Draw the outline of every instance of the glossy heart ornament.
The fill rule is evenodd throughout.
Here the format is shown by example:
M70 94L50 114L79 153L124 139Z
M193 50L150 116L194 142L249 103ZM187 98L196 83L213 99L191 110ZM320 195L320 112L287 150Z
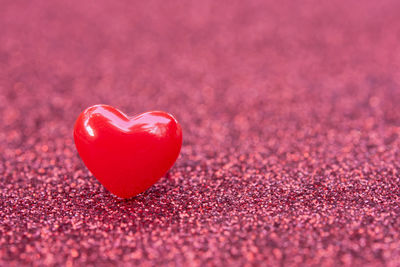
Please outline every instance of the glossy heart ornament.
M132 118L128 117L120 111L110 106L104 105L95 105L84 110L79 116L74 127L74 140L79 154L86 166L99 181L112 193L122 198L130 198L144 191L160 179L172 166L179 155L182 143L182 131L180 125L172 115L159 111L153 111L144 113Z

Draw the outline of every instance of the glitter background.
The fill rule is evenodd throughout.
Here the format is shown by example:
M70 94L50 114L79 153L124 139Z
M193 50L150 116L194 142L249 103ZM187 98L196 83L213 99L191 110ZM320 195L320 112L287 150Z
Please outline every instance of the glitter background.
M66 265L101 266L110 264L175 265L283 265L400 265L400 30L400 1L290 1L130 1L0 1L0 265ZM172 170L148 191L131 200L121 200L109 194L87 170L79 158L73 143L72 128L77 115L85 108L96 103L110 104L132 115L153 109L169 111L183 124L184 142L181 155Z

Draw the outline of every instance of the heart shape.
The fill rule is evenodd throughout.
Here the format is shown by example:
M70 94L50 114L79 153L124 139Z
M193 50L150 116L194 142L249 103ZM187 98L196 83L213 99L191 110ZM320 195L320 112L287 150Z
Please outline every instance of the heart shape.
M134 117L130 118L115 108L105 105L95 105L84 110L79 116L74 127L74 140L78 153L87 167L106 189L117 196L124 198L129 198L143 192L160 179L172 166L179 155L182 143L182 131L180 125L173 116L165 112L157 111L146 112Z

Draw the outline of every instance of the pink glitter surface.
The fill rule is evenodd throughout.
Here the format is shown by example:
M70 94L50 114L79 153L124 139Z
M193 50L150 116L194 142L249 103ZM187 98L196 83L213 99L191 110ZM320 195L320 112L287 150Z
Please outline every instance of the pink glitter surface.
M71 266L141 265L146 266L266 266L312 265L317 266L400 265L400 1L316 1L102 1L4 1L0 2L0 266L36 265ZM112 105L131 115L151 110L163 110L174 114L182 124L184 141L181 154L175 166L156 184L144 193L132 199L121 200L107 192L83 165L73 144L72 130L75 119L84 108L99 103Z

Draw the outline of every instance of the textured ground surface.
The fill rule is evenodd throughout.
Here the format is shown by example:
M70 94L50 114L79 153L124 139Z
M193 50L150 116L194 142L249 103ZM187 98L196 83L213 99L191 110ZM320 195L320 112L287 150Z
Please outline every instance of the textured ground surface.
M127 263L149 265L260 265L267 262L271 265L400 265L400 22L398 1L319 1L159 1L84 1L80 3L72 1L2 1L0 11L0 265L70 265L97 266ZM180 120L184 133L184 143L180 158L170 172L148 191L131 200L121 200L109 194L87 170L76 153L72 137L74 119L84 108L97 103L110 104L132 115L154 109L169 111Z

